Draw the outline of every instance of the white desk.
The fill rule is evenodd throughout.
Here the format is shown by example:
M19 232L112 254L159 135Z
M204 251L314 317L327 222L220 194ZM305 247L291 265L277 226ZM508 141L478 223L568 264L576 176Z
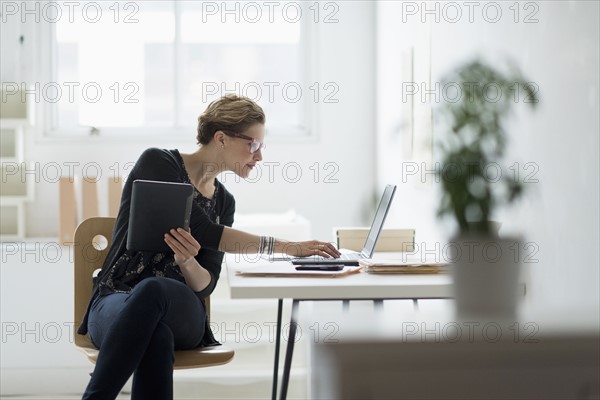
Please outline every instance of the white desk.
M379 275L360 273L338 278L316 278L248 277L236 276L235 271L249 271L257 267L269 264L275 267L290 268L288 262L269 262L261 259L257 261L253 255L251 259L237 255L227 255L226 260L231 297L239 299L276 299L321 300L366 299L370 300L381 299L406 299L447 298L452 297L452 280L449 274L427 275ZM400 258L399 253L381 253L380 258Z
M226 261L231 297L235 299L278 299L277 331L274 368L272 398L276 398L281 328L281 320L283 299L293 299L290 326L281 389L281 398L286 399L297 321L298 301L311 300L342 300L346 301L351 300L374 300L379 306L384 299L435 299L452 297L452 277L444 274L434 275L374 275L362 273L336 278L314 278L246 277L237 276L236 271L245 271L269 264L266 260L259 259L255 256L226 255ZM400 258L399 253L383 253L373 258ZM273 262L271 266L290 267L288 262Z

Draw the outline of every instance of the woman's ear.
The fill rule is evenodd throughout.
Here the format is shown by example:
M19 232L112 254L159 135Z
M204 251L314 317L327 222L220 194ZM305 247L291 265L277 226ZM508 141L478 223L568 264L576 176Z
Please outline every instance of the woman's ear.
M225 135L222 131L218 131L214 133L213 139L214 139L216 144L220 146L222 146L224 145Z

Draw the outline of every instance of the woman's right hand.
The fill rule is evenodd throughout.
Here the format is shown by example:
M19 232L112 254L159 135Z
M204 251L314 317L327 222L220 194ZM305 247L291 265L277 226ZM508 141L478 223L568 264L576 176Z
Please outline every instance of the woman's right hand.
M331 257L334 258L339 258L341 254L331 243L323 242L315 240L310 241L298 242L286 242L283 246L283 253L293 256L300 257L311 256L315 255L327 258Z

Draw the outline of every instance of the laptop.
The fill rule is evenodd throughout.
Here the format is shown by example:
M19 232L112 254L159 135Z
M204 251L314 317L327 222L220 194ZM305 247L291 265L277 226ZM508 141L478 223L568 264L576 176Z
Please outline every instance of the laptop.
M171 229L180 227L185 229L189 229L193 197L193 188L192 184L143 180L135 180L133 183L131 199L127 241L126 248L130 250L161 252L173 252L164 240L164 234Z
M379 203L377 210L364 246L361 252L354 252L349 250L341 249L342 255L338 258L325 258L317 256L292 258L291 262L295 265L328 264L357 265L360 259L369 259L372 257L386 217L396 190L396 185L387 185Z

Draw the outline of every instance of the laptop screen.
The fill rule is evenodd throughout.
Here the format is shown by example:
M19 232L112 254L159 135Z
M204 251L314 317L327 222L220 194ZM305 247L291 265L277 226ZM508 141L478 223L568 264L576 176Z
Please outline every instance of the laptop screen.
M370 230L362 252L363 255L369 258L372 256L379 236L392 201L396 189L396 185L387 185L378 207Z

